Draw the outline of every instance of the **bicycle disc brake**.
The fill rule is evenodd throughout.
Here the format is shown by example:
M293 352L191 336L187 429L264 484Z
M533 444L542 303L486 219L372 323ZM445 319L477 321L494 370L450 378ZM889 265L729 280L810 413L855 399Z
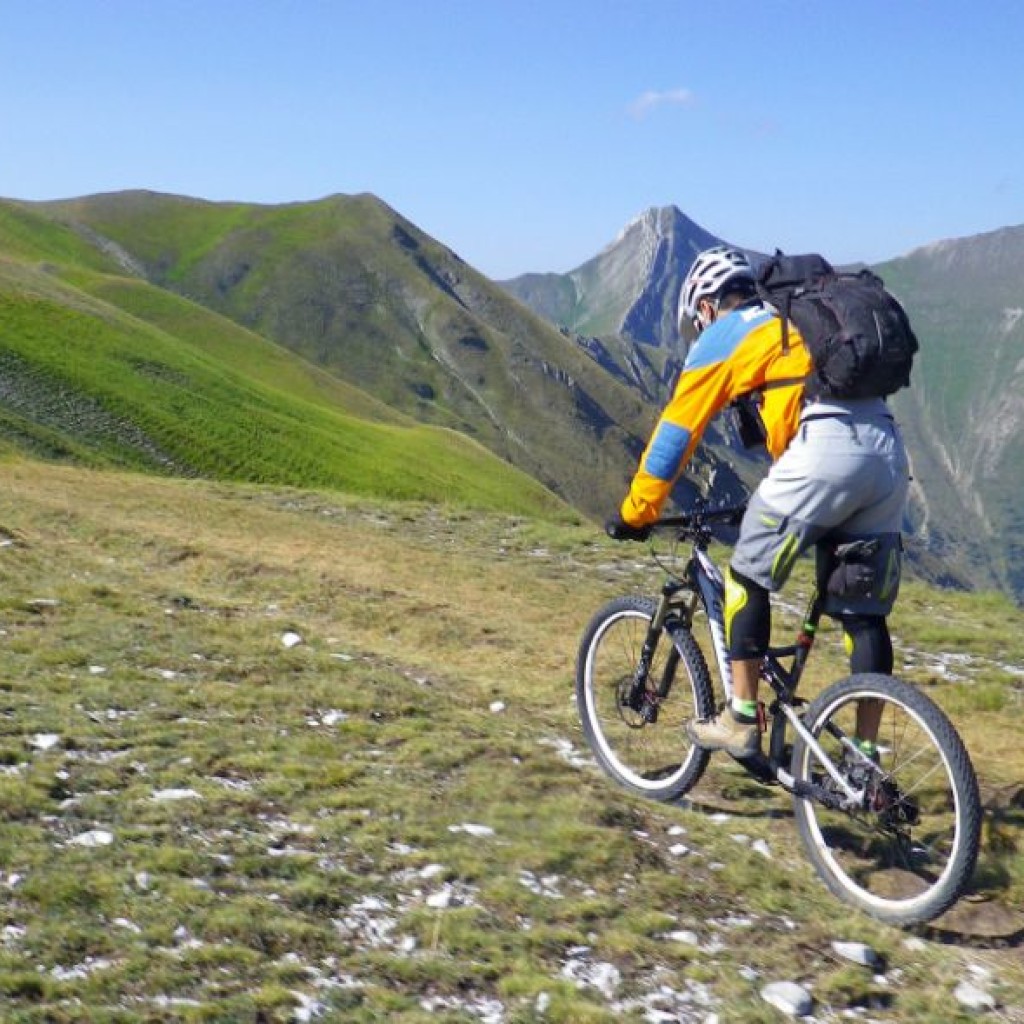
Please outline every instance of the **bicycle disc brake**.
M634 677L626 677L620 681L618 688L618 698L617 703L621 719L629 728L640 729L647 725L657 723L659 703L656 695L650 692L646 686L638 683Z

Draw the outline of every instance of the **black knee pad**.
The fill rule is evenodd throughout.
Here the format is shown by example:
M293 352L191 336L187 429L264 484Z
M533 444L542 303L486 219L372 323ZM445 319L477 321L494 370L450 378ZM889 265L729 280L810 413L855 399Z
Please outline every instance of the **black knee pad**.
M771 613L769 591L758 583L736 572L730 567L727 572L725 610L726 632L730 658L736 660L762 659L769 646L771 629Z
M891 674L894 663L894 655L886 618L882 616L866 615L841 615L839 619L843 627L852 674L865 672Z

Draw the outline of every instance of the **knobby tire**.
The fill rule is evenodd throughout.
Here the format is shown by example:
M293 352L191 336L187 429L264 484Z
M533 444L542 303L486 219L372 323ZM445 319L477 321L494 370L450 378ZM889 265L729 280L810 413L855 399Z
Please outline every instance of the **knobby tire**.
M893 677L861 673L828 686L806 709L803 722L836 764L842 760L842 749L831 730L838 728L852 737L859 700L882 701L882 724L878 737L880 774L870 770L865 806L853 811L831 809L812 797L795 797L794 810L799 833L815 871L835 895L883 921L903 927L932 920L951 906L969 885L978 854L982 815L976 775L961 739L941 709L918 689ZM832 786L809 745L797 735L790 768L797 781Z

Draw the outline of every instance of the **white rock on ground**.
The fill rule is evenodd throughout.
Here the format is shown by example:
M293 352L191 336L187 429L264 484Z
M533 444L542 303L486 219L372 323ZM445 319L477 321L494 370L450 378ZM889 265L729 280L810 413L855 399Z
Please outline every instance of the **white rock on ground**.
M40 751L47 751L52 749L60 743L61 738L59 734L51 733L37 733L30 738L28 742L29 746L34 749Z
M114 841L114 837L112 833L108 831L100 829L94 829L80 834L69 840L69 844L90 848L102 847L111 845Z
M813 1007L813 999L805 989L793 982L784 981L769 984L761 990L761 995L764 1000L788 1016L794 1016L799 1017L808 1015Z
M170 802L194 799L202 799L201 795L193 789L189 788L168 788L154 791L152 795L152 800L159 802Z
M460 825L453 825L449 826L449 832L463 832L478 838L492 836L495 834L493 828L484 825L471 823L465 823Z
M963 981L955 989L954 996L961 1005L969 1009L979 1011L987 1011L996 1008L996 1001L991 994L971 982Z
M872 948L862 943L854 942L832 941L832 947L837 955L853 963L868 967L875 967L879 962L879 956Z

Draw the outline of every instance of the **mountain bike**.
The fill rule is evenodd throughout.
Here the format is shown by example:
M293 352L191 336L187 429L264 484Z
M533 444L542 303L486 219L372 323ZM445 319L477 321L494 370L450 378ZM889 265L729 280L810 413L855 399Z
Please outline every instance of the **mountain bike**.
M965 746L943 711L919 689L890 675L856 674L828 685L808 702L796 694L825 608L821 590L814 586L795 642L768 650L761 671L773 694L759 709L767 750L737 761L759 782L779 786L792 795L797 830L814 869L832 893L882 921L904 926L932 920L956 902L971 879L979 849L981 808L976 776ZM652 538L670 535L670 559L652 543L655 559L667 576L657 599L629 595L610 601L593 616L582 637L576 664L576 698L584 734L600 767L628 791L661 801L676 801L695 786L708 766L709 753L689 742L682 725L688 718L708 718L717 710L709 664L694 632L695 618L703 614L725 701L732 697L732 682L725 640L723 575L708 551L720 527L739 523L744 507L712 508L705 502L686 514L662 518L652 530ZM858 706L869 701L882 713L875 755L867 756L855 742Z

